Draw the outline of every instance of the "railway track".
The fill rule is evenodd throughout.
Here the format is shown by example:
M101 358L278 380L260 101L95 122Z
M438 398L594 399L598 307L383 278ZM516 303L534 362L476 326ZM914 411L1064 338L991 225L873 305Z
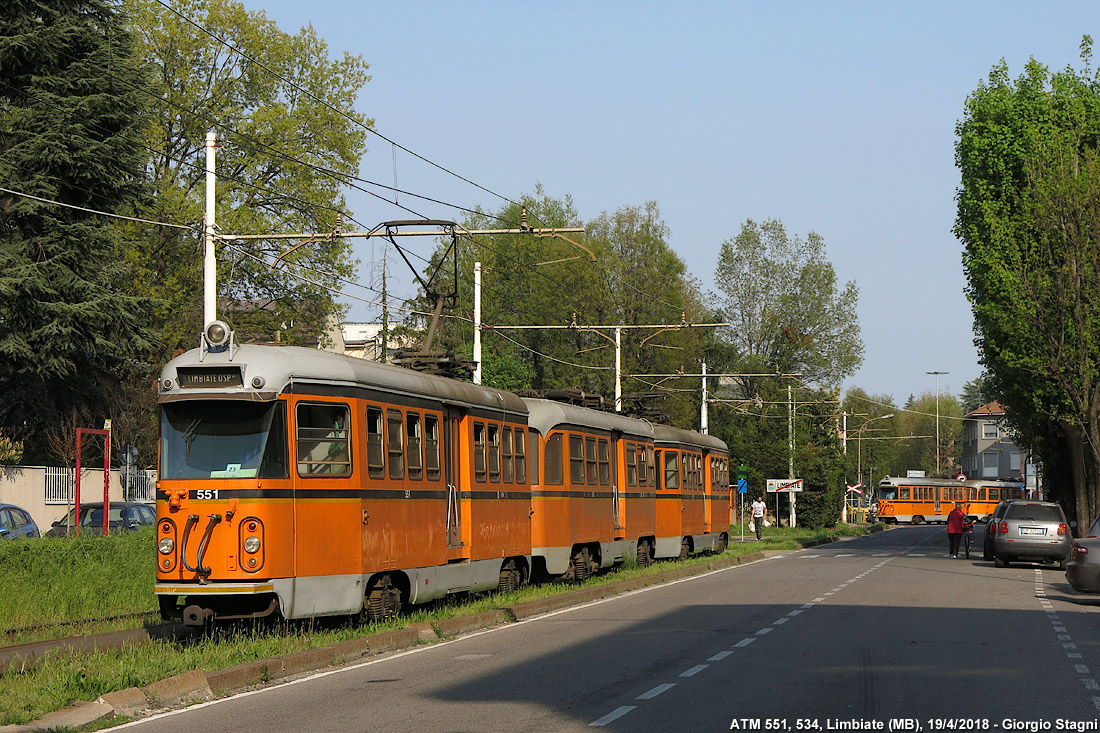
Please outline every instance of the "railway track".
M59 639L0 647L0 676L13 672L18 673L34 667L49 652L60 650L71 652L88 653L143 645L154 639L178 639L192 632L182 624L161 624L137 629L129 629L90 635L76 635Z

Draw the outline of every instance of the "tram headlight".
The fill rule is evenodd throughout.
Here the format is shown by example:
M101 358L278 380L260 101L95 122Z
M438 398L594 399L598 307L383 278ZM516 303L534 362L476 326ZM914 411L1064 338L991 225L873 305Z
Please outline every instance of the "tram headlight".
M171 555L173 552L175 543L172 538L164 537L158 543L158 551L163 555Z
M259 537L249 537L244 540L243 546L245 551L250 554L254 554L259 551L261 543Z

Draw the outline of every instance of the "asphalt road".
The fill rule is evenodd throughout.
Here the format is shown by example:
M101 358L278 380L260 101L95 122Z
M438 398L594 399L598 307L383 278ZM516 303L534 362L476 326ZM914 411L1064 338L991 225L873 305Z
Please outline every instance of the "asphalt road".
M943 526L898 528L871 536L780 556L441 643L131 724L144 732L189 730L274 731L577 731L601 728L613 731L828 730L979 731L1098 730L1100 723L1100 598L1075 594L1054 566L1019 565L997 570L991 562L947 558Z

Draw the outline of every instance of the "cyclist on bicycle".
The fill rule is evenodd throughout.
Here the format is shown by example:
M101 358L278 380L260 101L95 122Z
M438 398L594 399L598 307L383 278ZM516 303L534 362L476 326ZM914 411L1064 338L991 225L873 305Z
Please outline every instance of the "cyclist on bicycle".
M968 521L966 512L963 504L957 503L954 508L949 514L947 520L947 529L949 540L949 557L958 558L958 553L961 539L964 533L970 531L973 526L973 522Z

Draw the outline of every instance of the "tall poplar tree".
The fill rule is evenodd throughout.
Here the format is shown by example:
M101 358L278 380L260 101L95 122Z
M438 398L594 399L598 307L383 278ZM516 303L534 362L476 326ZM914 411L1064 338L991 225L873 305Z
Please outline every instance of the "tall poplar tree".
M1084 69L1052 73L1033 58L1015 81L1002 60L966 101L964 118L957 126L956 160L962 174L955 231L964 245L963 260L974 314L979 354L993 395L1006 407L1008 419L1025 444L1042 455L1049 487L1084 526L1100 511L1100 159L1100 80L1090 68L1092 40L1086 36L1081 46Z
M148 301L120 290L119 252L122 247L106 218L91 211L130 213L139 195L144 156L139 127L148 97L141 91L146 81L115 3L99 0L7 0L0 24L0 183L0 269L0 426L16 437L29 439L26 459L36 459L44 452L44 432L64 415L83 413L105 417L105 394L124 374L141 370L140 356L149 349Z

